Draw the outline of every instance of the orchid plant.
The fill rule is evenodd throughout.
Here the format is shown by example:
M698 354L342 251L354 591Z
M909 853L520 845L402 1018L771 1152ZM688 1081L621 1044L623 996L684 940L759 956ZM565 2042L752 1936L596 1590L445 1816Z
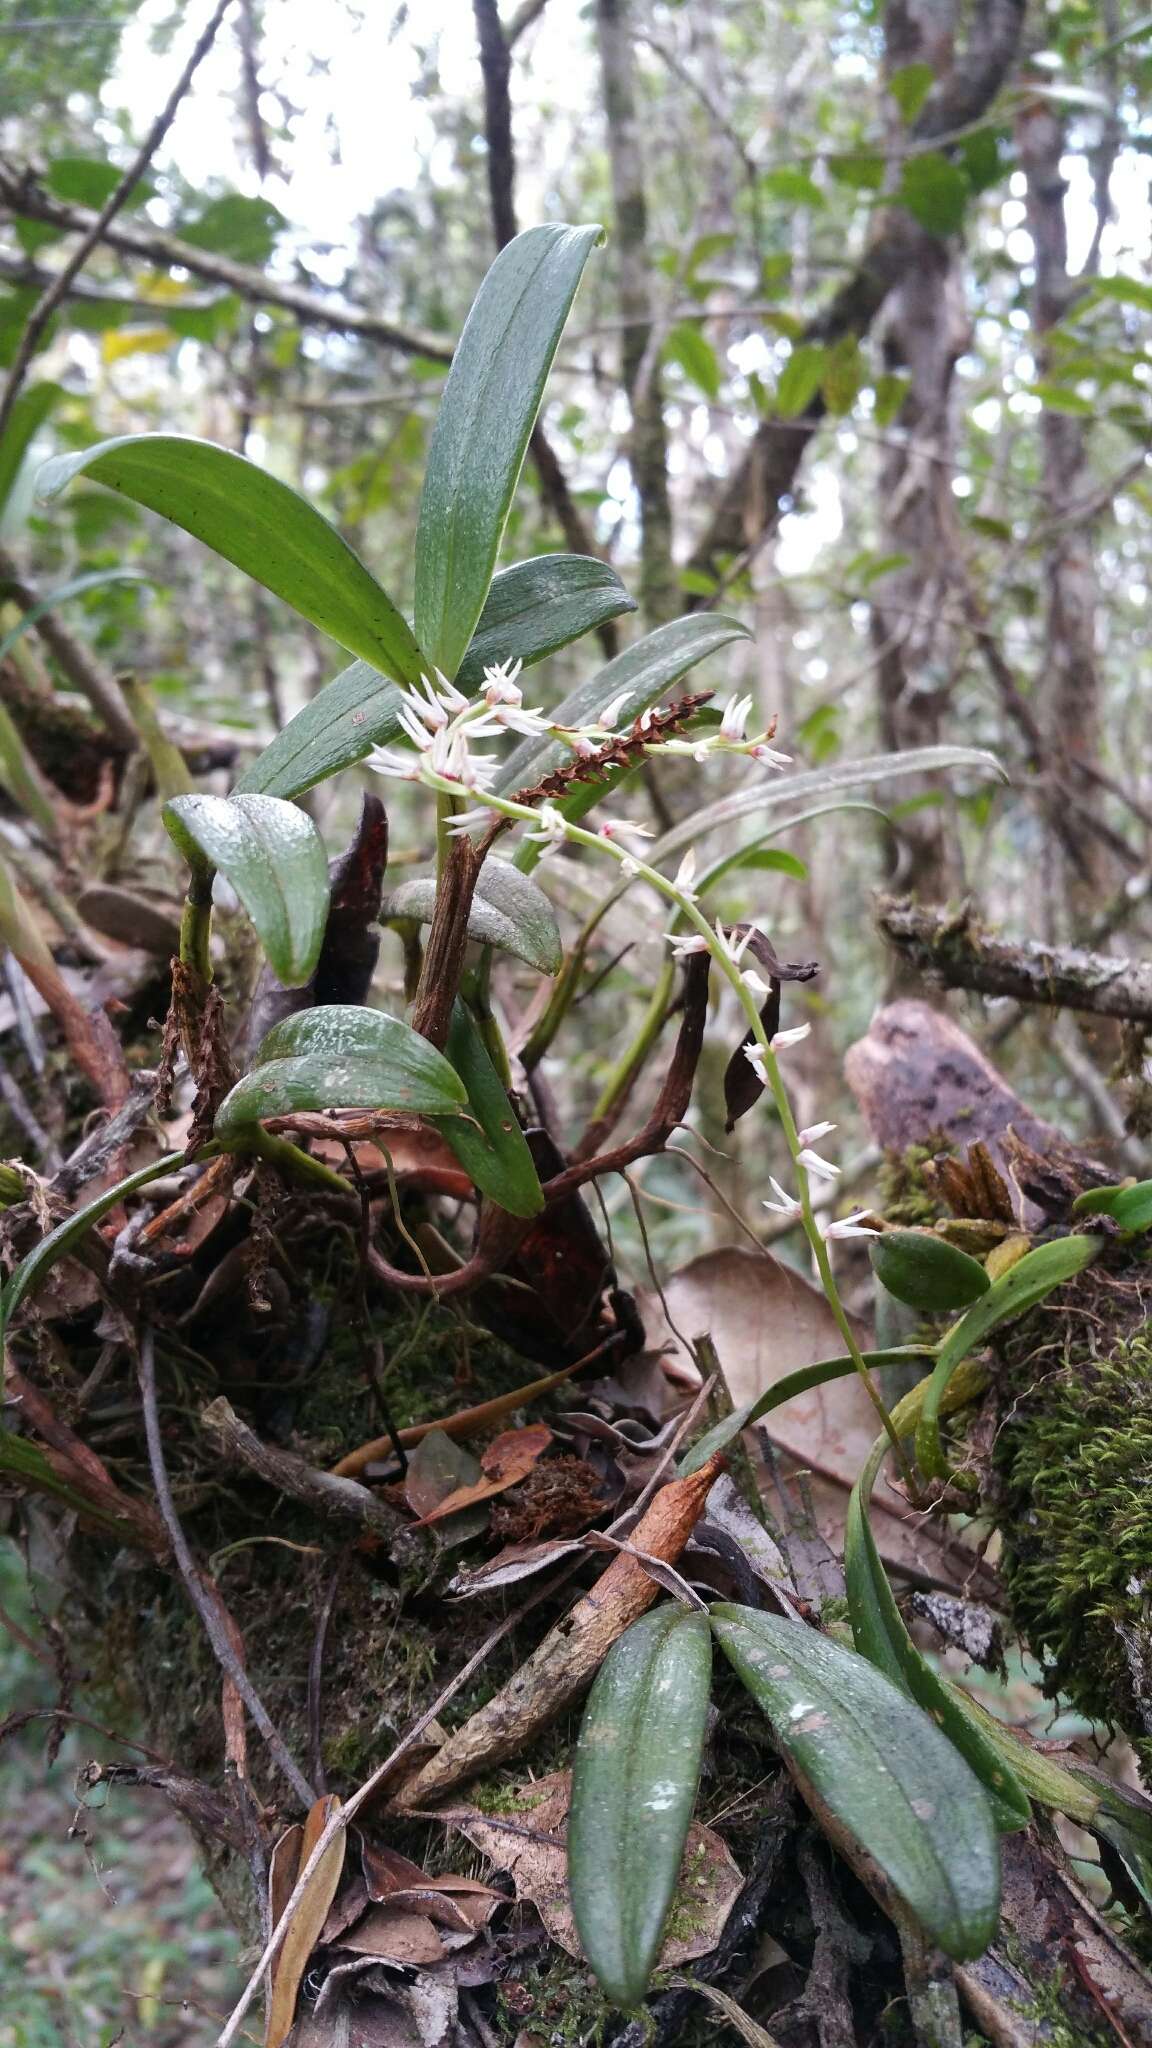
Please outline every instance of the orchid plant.
M713 1613L712 1626L802 1778L893 1880L906 1908L957 1954L974 1954L995 1926L998 1874L990 1818L1019 1827L1030 1809L1008 1752L914 1648L900 1618L867 1525L870 1491L889 1448L914 1494L920 1485L904 1446L914 1430L921 1476L947 1478L938 1422L979 1380L971 1359L990 1331L1095 1255L1089 1235L1039 1247L995 1279L946 1245L900 1247L864 1209L822 1223L812 1188L837 1183L841 1168L821 1151L835 1124L796 1125L786 1067L810 1026L781 1021L781 986L816 970L782 963L754 924L722 925L706 908L709 891L732 857L701 869L697 845L709 827L756 813L762 844L776 800L763 780L791 767L772 727L749 731L752 698L733 694L717 716L704 693L661 702L699 662L747 635L739 620L703 610L640 637L551 709L524 701L525 674L554 651L635 608L612 568L592 558L549 554L494 572L508 511L557 344L599 229L544 226L504 248L482 285L456 352L432 435L415 544L413 624L315 507L246 459L204 442L164 434L126 437L49 463L41 488L49 500L81 472L185 527L346 649L352 661L248 766L231 795L170 792L162 815L190 871L165 1058L170 1069L181 1050L198 1089L190 1156L257 1156L288 1177L348 1195L352 1184L307 1150L316 1131L368 1128L384 1146L396 1115L430 1120L455 1155L483 1207L474 1254L447 1276L376 1265L400 1290L461 1295L502 1268L531 1217L583 1185L663 1146L688 1107L713 969L733 992L745 1029L724 1084L731 1119L767 1101L789 1168L766 1179L765 1209L802 1229L846 1354L789 1379L712 1428L681 1466L690 1471L790 1393L854 1371L866 1386L882 1431L853 1501L845 1563L855 1647L738 1608ZM593 1725L578 1757L571 1882L588 1955L615 1996L639 1997L654 1961L691 1809L707 1685L699 1614L662 1609L617 1646L592 1705ZM554 981L522 1059L538 1061L568 1014L587 940L608 903L632 884L650 889L669 906L664 969L637 1038L598 1106L613 1109L665 1023L675 971L685 980L679 1040L656 1108L638 1136L606 1152L589 1146L544 1182L509 1094L509 1059L487 1002L492 952L502 946ZM435 872L399 883L382 915L408 934L408 1017L370 1007L368 982L325 996L325 947L335 896L324 843L298 798L327 778L353 766L427 791L435 806ZM839 1295L830 1246L870 1239L892 1293L966 1311L937 1343L864 1355ZM261 939L278 1010L241 1075L213 975L211 926L215 875L225 875ZM749 764L764 775L661 838L634 819L592 812L626 774L660 757ZM568 954L535 869L560 849L613 862L616 882ZM52 1263L117 1202L180 1162L176 1155L133 1174L50 1232L9 1278L0 1307L9 1320ZM679 1693L686 1729L681 1772L655 1832L633 1820L648 1777L670 1766L645 1732L644 1704L656 1679ZM982 755L928 751L786 780L793 803ZM890 1413L872 1369L909 1356L928 1357L931 1377ZM595 1716L619 1723L629 1787L606 1769ZM922 1787L935 1776L948 1792L951 1823L967 1840L942 1839ZM961 1897L947 1875L950 1858L970 1886ZM1067 1783L1043 1795L1072 1811ZM172 791L171 753L156 780Z

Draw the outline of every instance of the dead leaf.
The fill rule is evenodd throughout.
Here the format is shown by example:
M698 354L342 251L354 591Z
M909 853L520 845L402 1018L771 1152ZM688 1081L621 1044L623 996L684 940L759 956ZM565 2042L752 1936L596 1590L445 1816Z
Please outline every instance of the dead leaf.
M681 1383L699 1384L699 1373L675 1330L690 1341L704 1333L713 1340L733 1404L742 1405L799 1368L844 1355L843 1339L823 1294L772 1255L730 1247L701 1255L669 1278L664 1287L668 1318L654 1294L643 1297L642 1310L651 1345L667 1345L666 1365ZM876 1413L860 1380L854 1374L798 1395L770 1413L760 1426L787 1456L781 1465L786 1476L795 1467L813 1474L811 1492L819 1532L838 1556L842 1551L846 1501L878 1432ZM896 1494L879 1487L874 1500L873 1528L885 1562L922 1580L945 1583L951 1591L971 1590L970 1575L978 1561L950 1540L948 1531L903 1510ZM856 1320L853 1332L863 1348L871 1341L865 1326Z
M390 1966L370 1957L358 1957L330 1970L311 2016L300 2021L289 2048L451 2048L457 2037L458 1996L455 1976L440 1976L433 1970L418 1969L403 1979L388 1975Z
M266 2025L265 2048L282 2048L292 2028L299 1987L337 1891L344 1864L346 1836L342 1829L333 1839L316 1868L285 1935L273 1966ZM299 1869L305 1866L331 1816L339 1810L341 1802L335 1794L316 1800L307 1815L300 1846Z
M278 1924L297 1879L300 1866L300 1849L303 1838L303 1828L295 1823L281 1835L274 1845L270 1856L268 1878L269 1924L272 1928Z
M476 1457L438 1428L427 1434L411 1453L404 1483L404 1499L414 1515L421 1518L431 1515L450 1494L474 1484L480 1476L481 1467ZM469 1540L487 1527L487 1509L480 1504L462 1511L449 1521L442 1521L437 1530L437 1539L442 1544L450 1546ZM424 1526L419 1518L413 1526Z
M797 1589L786 1559L766 1527L759 1521L728 1474L722 1474L713 1487L704 1516L696 1526L694 1544L716 1551L722 1558L729 1554L730 1547L738 1551L746 1569L787 1604L795 1600Z
M480 1466L482 1476L451 1491L413 1525L418 1528L429 1526L499 1494L523 1480L552 1441L552 1431L541 1423L502 1433L481 1453Z
M341 1936L338 1947L401 1965L427 1965L441 1961L446 1951L430 1918L390 1905L380 1905L372 1908Z
M362 1847L362 1864L369 1897L375 1902L423 1914L433 1923L470 1936L486 1925L498 1905L504 1903L504 1895L480 1881L451 1873L433 1877L394 1850L372 1848L365 1842Z
M536 1908L551 1939L575 1957L581 1954L567 1887L566 1831L571 1787L570 1772L560 1772L519 1787L512 1795L517 1805L505 1816L486 1815L476 1808L456 1807L447 1815L481 1853L511 1876L518 1898L527 1900ZM678 1887L669 1918L678 1931L666 1940L656 1968L669 1969L712 1952L744 1880L721 1837L697 1821L689 1829Z
M508 1586L547 1568L555 1562L583 1547L580 1538L510 1545L505 1548L489 1561L473 1570L461 1569L449 1583L447 1591L461 1598L474 1597Z
M865 1036L847 1049L844 1072L877 1145L903 1153L909 1146L942 1139L965 1148L982 1141L996 1169L1011 1178L1012 1158L1007 1139L1010 1128L1036 1153L1082 1162L1095 1173L1099 1164L1074 1151L1053 1126L1034 1115L968 1034L944 1013L923 1002L909 999L888 1005L875 1013ZM1042 1210L1028 1203L1021 1220L1033 1229L1042 1219Z

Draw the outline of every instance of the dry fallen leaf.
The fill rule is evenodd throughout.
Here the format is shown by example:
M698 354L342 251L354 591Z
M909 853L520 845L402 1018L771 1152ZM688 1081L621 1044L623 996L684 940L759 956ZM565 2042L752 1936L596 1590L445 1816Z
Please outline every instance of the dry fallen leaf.
M406 1503L416 1518L430 1516L449 1495L472 1484L479 1478L481 1469L478 1458L440 1428L428 1433L410 1454L403 1489ZM441 1525L437 1533L439 1542L451 1546L480 1534L487 1527L487 1509L482 1505L464 1509L455 1519Z
M374 1902L421 1913L437 1925L471 1936L485 1926L498 1905L504 1902L504 1894L477 1880L452 1873L430 1876L417 1865L394 1850L374 1848L364 1842L362 1849L362 1864L368 1895Z
M571 1787L570 1772L560 1772L519 1787L512 1795L516 1802L506 1815L490 1816L473 1807L453 1807L446 1815L479 1851L512 1877L517 1897L534 1905L551 1939L575 1957L581 1953L568 1893L565 1840ZM669 1931L657 1967L665 1970L712 1952L744 1879L720 1836L699 1822L689 1828L678 1887L669 1918Z
M435 1926L429 1918L391 1905L380 1905L370 1909L340 1939L338 1947L400 1965L429 1965L443 1960L445 1949Z
M666 1363L678 1380L698 1383L699 1375L676 1330L690 1340L703 1333L711 1335L734 1405L744 1404L801 1367L844 1355L844 1342L823 1294L771 1255L730 1247L702 1255L671 1276L664 1286L668 1317L654 1294L640 1297L649 1344L668 1346ZM771 1412L760 1426L785 1454L784 1474L798 1468L813 1474L811 1492L819 1531L838 1557L842 1552L847 1498L878 1432L876 1413L860 1380L854 1374L798 1395ZM898 1497L878 1487L874 1500L873 1529L885 1562L918 1577L945 1583L953 1591L968 1585L979 1560L948 1541L948 1531L902 1510ZM862 1347L869 1345L870 1335L858 1321L853 1330Z
M552 1433L546 1424L538 1423L522 1429L504 1432L485 1448L480 1459L481 1477L469 1483L459 1485L422 1516L413 1526L426 1527L499 1494L522 1481L552 1442Z
M472 1597L508 1586L547 1568L557 1561L583 1547L582 1539L551 1540L507 1546L493 1558L473 1570L461 1569L448 1584L448 1592L460 1598Z
M265 2048L281 2048L292 2028L299 1987L337 1891L343 1867L347 1835L342 1829L333 1839L316 1868L290 1924L273 1966L266 2025ZM334 1794L317 1800L310 1810L302 1832L298 1868L303 1870L331 1816L339 1810L341 1802ZM282 1882L284 1873L279 1874L278 1883Z

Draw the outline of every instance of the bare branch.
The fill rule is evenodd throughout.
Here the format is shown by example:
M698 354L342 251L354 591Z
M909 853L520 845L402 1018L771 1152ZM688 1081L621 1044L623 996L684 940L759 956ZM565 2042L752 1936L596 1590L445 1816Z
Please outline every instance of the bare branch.
M68 682L87 699L113 737L129 751L136 751L141 741L117 680L92 652L50 610L37 619L35 630L55 658ZM0 548L0 594L29 611L39 602L37 592L27 584L7 551Z
M627 0L596 0L596 19L612 185L620 308L626 322L621 340L621 376L632 414L627 452L640 507L641 603L652 624L670 618L679 608L678 584L672 557L672 516L668 485L667 445L661 384L657 363L649 364L649 347L653 332L648 249L648 225L640 121L635 78L634 28Z
M67 296L68 288L103 238L106 230L127 201L168 131L199 66L211 47L232 0L219 0L195 45L174 88L129 167L107 199L49 289L42 295L26 322L10 368L0 406L0 434L2 438L24 378L55 310Z
M792 421L763 420L720 496L708 526L686 564L693 573L719 581L727 564L759 546L771 535L793 486L806 448L824 418L824 401L818 393L804 413ZM1025 0L983 0L971 30L969 48L928 100L912 131L914 142L936 146L984 112L1003 83L1017 50L1025 11ZM802 344L829 344L848 334L866 335L887 296L909 269L918 247L919 231L907 212L895 207L886 214L860 264L824 311L811 320L800 338ZM689 609L701 605L699 597L689 599Z
M483 81L487 172L493 235L498 250L515 237L518 229L515 201L516 166L510 93L511 33L503 30L496 0L472 0ZM559 459L541 424L537 422L531 437L530 450L540 484L542 498L555 517L570 550L590 556L599 552L570 490ZM608 658L616 652L618 640L613 621L598 628L598 637Z
M505 38L508 48L512 49L526 31L538 20L545 10L548 0L522 0L522 4L515 11L505 30Z
M138 1374L150 1467L157 1500L174 1555L190 1599L200 1617L222 1671L238 1693L267 1743L269 1750L297 1798L306 1809L314 1804L315 1794L285 1744L251 1682L236 1649L223 1601L216 1585L195 1562L175 1508L165 1461L158 1409L154 1344L151 1329L142 1331L138 1351Z
M953 913L890 899L880 903L878 926L890 943L922 970L948 986L1014 998L1023 1002L1130 1020L1152 1026L1152 966L1070 947L1052 947L1033 941L1010 941L982 932L968 908Z
M179 268L207 282L220 285L249 302L279 307L307 325L357 336L369 342L444 363L452 361L453 345L445 335L408 327L331 297L270 278L225 256L200 249L160 230L120 221L101 234L102 244L140 262L167 269ZM16 216L72 230L88 230L98 217L90 209L56 200L40 186L30 168L0 160L0 203Z

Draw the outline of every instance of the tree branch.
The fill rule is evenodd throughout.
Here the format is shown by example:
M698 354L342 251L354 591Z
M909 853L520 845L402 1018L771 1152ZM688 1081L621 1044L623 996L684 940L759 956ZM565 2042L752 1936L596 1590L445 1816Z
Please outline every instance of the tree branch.
M67 295L68 289L104 236L113 219L121 211L167 133L198 68L211 47L232 0L219 0L198 39L174 88L129 167L115 187L48 290L43 293L26 322L11 365L0 405L0 440L8 423L19 391L55 310Z
M718 582L728 562L760 546L773 532L786 500L792 492L803 455L824 416L824 400L818 393L804 413L794 420L764 419L718 500L711 519L686 566L695 574ZM983 113L1001 87L1018 48L1026 0L984 0L972 28L968 50L930 96L912 130L913 141L936 144ZM863 339L892 288L903 278L915 256L920 231L907 212L893 207L884 217L864 259L822 313L809 322L800 338L800 344L827 345L851 333ZM688 609L708 601L692 596Z
M1050 947L1034 941L1010 941L982 932L968 907L958 912L922 907L904 900L886 899L879 905L878 926L885 938L918 967L949 987L963 988L990 995L1013 997L1019 1001L1129 1020L1152 1026L1152 965L1096 954L1078 948Z
M453 345L444 335L408 327L308 289L269 279L259 271L216 253L200 249L172 234L134 224L118 223L101 234L102 244L130 258L165 269L180 268L205 281L222 286L251 303L279 307L307 325L357 336L371 343L393 347L402 353L445 363L452 361ZM72 230L88 230L98 218L89 208L57 201L38 184L31 168L0 160L0 203L16 216Z
M653 329L649 273L647 208L633 44L635 35L626 0L597 0L595 13L601 67L615 221L620 308L625 320L621 345L621 377L632 414L627 453L640 507L641 603L652 625L673 617L679 608L679 592L672 551L672 517L668 486L667 445L659 364L649 364L649 346Z
M73 634L51 610L37 620L34 629L55 658L68 682L87 700L112 736L126 749L134 753L140 746L139 736L118 681L82 641ZM27 612L32 610L39 601L37 592L27 584L8 552L0 547L0 600L11 599Z
M137 1356L138 1374L149 1461L159 1509L186 1591L203 1624L219 1664L252 1716L281 1772L305 1810L313 1805L316 1795L285 1744L249 1678L234 1642L234 1625L215 1583L194 1560L175 1508L165 1462L158 1406L154 1346L151 1329L141 1331Z
M487 174L492 228L497 249L503 248L518 232L515 198L516 165L510 92L512 26L508 32L502 26L496 0L472 0L483 83ZM539 420L533 430L530 447L544 502L554 516L571 552L595 556L599 551L571 493L558 457ZM617 651L618 639L614 622L608 622L597 630L601 645L609 659Z

